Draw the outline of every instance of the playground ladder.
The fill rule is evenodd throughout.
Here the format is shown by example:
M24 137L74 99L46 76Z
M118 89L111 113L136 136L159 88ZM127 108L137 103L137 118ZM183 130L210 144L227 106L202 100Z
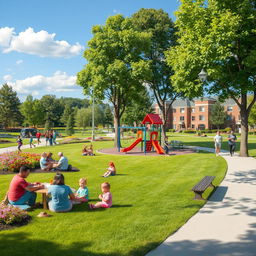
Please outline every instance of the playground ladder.
M146 151L150 152L152 149L152 141L146 141Z

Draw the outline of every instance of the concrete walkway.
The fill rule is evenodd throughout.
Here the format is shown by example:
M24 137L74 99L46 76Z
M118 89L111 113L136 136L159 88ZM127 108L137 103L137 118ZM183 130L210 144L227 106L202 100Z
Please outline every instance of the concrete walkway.
M230 157L228 153L221 153L222 157L228 162L228 170L225 178L205 205L200 211L196 214L183 226L179 230L169 237L159 246L154 250L148 253L147 256L256 256L256 164L256 159L252 158L243 158L238 156ZM213 151L213 149L199 148L205 150Z
M11 146L13 147L0 148L0 154L5 153L16 151L18 150L17 147L18 146ZM37 143L37 142L35 139L33 142L36 146L37 147L41 147L46 146L46 142L45 138L41 138L41 142L38 146ZM26 151L24 150L30 148L30 145L28 144L24 145L21 148L22 151ZM49 147L49 143L48 141L48 145Z

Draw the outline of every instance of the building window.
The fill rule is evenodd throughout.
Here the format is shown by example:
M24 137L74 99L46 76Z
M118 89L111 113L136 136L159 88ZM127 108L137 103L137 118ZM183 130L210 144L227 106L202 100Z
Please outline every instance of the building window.
M176 117L173 117L173 121L176 121Z
M191 119L193 121L195 121L196 117L195 119L195 116L192 116Z
M200 106L199 109L200 112L205 112L205 107L204 106Z
M184 116L180 116L180 121L184 121L184 119L185 121Z
M195 113L195 108L191 108L191 112L194 113Z
M176 124L174 124L173 127L173 129L177 130L176 129Z
M230 121L232 120L232 115L227 115L227 120Z
M195 125L193 123L191 127L193 129L195 129Z
M176 113L176 109L174 108L172 108L172 112L175 113Z
M185 108L180 108L180 113L185 113Z
M233 107L232 106L228 106L227 109L227 111L230 111L228 112L233 111Z
M205 130L205 125L203 124L199 124L198 127L199 130Z
M205 119L206 118L202 115L200 115L199 118L200 121L204 121Z

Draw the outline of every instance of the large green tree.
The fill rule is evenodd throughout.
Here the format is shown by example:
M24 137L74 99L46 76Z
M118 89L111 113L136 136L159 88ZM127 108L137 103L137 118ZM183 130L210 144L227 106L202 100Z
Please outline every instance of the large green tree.
M115 146L117 146L118 140L117 136L118 128L120 125L120 119L124 112L127 105L133 99L134 99L139 92L145 77L149 74L149 64L142 60L142 54L149 45L150 39L150 34L143 32L134 31L133 26L130 19L125 18L121 15L116 15L108 18L105 25L99 26L101 25L94 26L92 30L93 37L88 43L88 48L85 50L84 55L88 62L83 70L78 73L77 83L83 87L85 93L92 93L92 89L94 92L94 96L101 99L107 99L113 104L115 133Z
M45 122L47 122L54 126L59 126L61 123L61 117L63 113L63 107L60 103L60 102L56 97L55 95L45 95L41 98L40 102L44 112L45 110Z
M210 120L211 124L215 126L219 129L224 124L226 119L227 119L227 114L224 109L224 108L218 100L213 106L211 110Z
M172 81L176 89L184 93L190 97L200 96L205 93L219 95L221 99L232 98L240 108L241 124L241 133L240 156L248 156L248 117L256 98L256 1L248 0L181 0L181 4L179 9L176 14L177 18L176 23L178 30L178 45L170 49L167 60L171 67L174 69L175 73L172 77ZM203 67L208 73L207 81L203 83L198 78L198 74ZM249 93L253 94L253 100L249 104L247 97Z
M66 104L64 110L64 111L61 117L61 121L66 127L69 117L69 116L75 114L72 112L74 112L70 104Z
M24 123L30 125L34 126L34 127L38 125L44 124L45 114L45 112L40 101L36 99L34 100L32 96L30 95L28 95L26 99L22 104L20 110L21 108L21 112L24 117Z
M16 92L14 91L13 90L11 86L8 86L8 84L4 84L0 90L0 124L2 124L4 128L6 128L11 124L15 123L18 124L22 123L23 117L21 114L20 109L19 110L21 104Z
M137 101L132 101L131 103L126 109L122 118L122 122L126 124L127 125L134 126L132 125L138 126L142 121L146 115L153 112L152 103L153 105L152 97L150 97L150 96L146 89L144 91L139 94L136 100Z
M176 92L173 87L170 78L173 73L172 69L168 67L166 62L165 51L176 44L176 38L174 24L168 14L161 9L158 10L154 9L146 9L142 8L136 13L132 17L132 21L135 29L139 31L146 31L152 35L150 47L147 50L143 56L143 59L149 63L152 74L152 76L148 76L146 80L148 85L151 90L160 109L162 114L163 123L163 130L164 138L166 135L166 125L169 112L173 102L178 96L181 96L181 93ZM165 103L168 101L168 104Z

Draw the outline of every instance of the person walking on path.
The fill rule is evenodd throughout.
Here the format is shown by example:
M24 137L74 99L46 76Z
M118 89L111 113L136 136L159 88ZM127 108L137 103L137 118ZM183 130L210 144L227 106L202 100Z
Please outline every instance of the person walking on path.
M37 131L36 135L37 141L38 146L41 142L40 140L42 133L41 135L40 131Z
M47 146L49 139L49 130L47 130L44 135L45 135L46 145Z
M236 142L237 138L236 135L235 135L233 130L232 129L228 137L228 142L230 151L230 155L233 156L235 151L236 146Z
M219 131L217 131L217 133L215 137L214 138L215 146L215 150L216 156L219 156L220 150L221 150L222 136L221 136Z
M54 129L52 133L53 135L53 144L56 145L57 143L56 144L57 133Z
M21 147L23 144L22 140L20 136L19 135L17 140L18 146L18 151L21 152L22 152L21 149Z
M33 142L33 137L31 133L29 133L29 139L30 137L29 141L30 147L31 149L33 145L35 148L36 146Z

